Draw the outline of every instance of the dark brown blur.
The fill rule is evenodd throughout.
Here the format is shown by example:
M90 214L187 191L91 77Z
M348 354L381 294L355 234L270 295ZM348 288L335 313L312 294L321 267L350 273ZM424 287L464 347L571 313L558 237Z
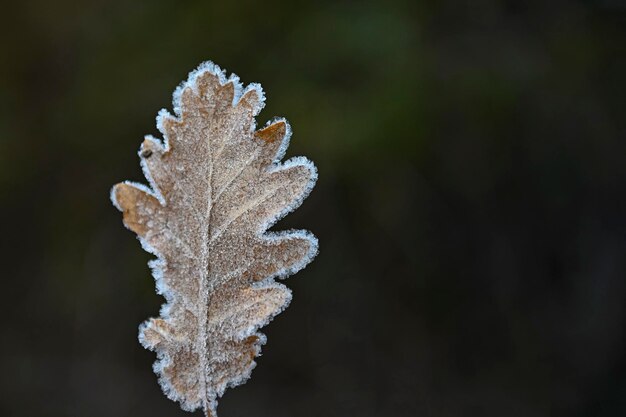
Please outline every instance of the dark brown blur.
M308 228L320 238L320 254L308 268L285 282L295 291L292 305L265 329L269 341L248 384L228 391L219 404L220 417L505 417L626 416L626 0L538 1L263 1L35 1L3 3L0 30L0 182L2 294L0 416L21 417L168 417L189 415L162 394L150 366L156 357L137 343L137 326L148 317L157 315L163 299L157 295L146 262L150 260L108 199L111 185L122 180L144 181L136 154L144 134L156 134L155 117L160 108L171 108L171 92L200 62L210 59L248 82L261 82L268 101L257 122L284 115L295 130L288 156L306 155L319 166L320 181L307 201L274 228Z

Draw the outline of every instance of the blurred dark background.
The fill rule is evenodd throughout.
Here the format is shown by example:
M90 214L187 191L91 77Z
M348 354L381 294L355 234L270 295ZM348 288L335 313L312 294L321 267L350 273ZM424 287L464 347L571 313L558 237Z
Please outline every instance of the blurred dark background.
M626 117L626 2L618 0L542 1L264 1L43 1L3 2L0 30L0 188L2 275L1 416L188 416L162 394L151 368L155 356L137 343L137 326L161 306L146 263L149 259L109 201L109 187L122 180L144 181L136 153L144 134L156 134L156 111L171 106L171 91L199 62L210 59L249 82L263 83L268 104L258 119L259 125L274 116L286 116L295 130L288 156L304 154L317 163L321 179L307 202L275 228L308 228L320 238L322 252L308 268L286 282L294 291L294 302L265 329L269 341L249 383L227 392L220 403L219 416L456 417L626 416Z

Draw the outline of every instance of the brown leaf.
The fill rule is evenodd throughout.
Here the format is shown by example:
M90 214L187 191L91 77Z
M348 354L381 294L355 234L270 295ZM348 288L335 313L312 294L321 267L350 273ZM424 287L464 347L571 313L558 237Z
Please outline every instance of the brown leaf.
M313 187L317 176L314 164L300 156L280 164L290 137L289 124L283 119L277 119L255 132L255 117L263 107L264 97L260 84L251 84L244 91L235 75L227 79L220 68L210 62L201 65L174 93L175 117L162 109L157 119L157 126L164 136L164 142L147 136L139 151L142 167L151 187L127 182L114 185L111 196L114 205L123 212L123 223L138 235L144 248L158 257L151 264L158 291L167 299L161 310L161 317L148 320L140 328L139 338L143 346L156 352L158 359L154 366L164 392L186 410L202 408L207 416L215 416L218 397L228 388L243 383L249 376L266 337L257 331L287 306L291 298L290 290L273 279L295 273L311 261L317 251L317 239L307 231L267 232L269 227L300 204Z

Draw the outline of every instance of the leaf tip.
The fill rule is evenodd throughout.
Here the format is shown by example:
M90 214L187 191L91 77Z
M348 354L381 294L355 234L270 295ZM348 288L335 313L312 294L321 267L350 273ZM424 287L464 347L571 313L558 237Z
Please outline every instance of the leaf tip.
M119 204L117 196L118 188L122 183L118 183L111 187L110 194L110 199L115 208L120 211L123 211L123 209Z
M226 71L211 61L205 61L199 65L196 69L190 72L186 80L179 85L175 90L173 96L173 106L175 114L178 116L182 115L183 99L188 90L200 96L209 89L222 89L222 93L230 99L233 107L242 105L251 109L252 115L257 116L265 105L265 95L260 83L250 83L244 88L238 75L231 73L228 77Z

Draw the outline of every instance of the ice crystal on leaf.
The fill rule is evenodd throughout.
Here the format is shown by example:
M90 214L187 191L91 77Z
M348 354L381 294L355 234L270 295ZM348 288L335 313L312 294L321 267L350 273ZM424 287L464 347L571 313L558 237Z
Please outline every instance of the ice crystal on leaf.
M209 62L198 67L174 93L174 116L162 109L157 118L157 127L163 135L163 142L147 135L139 151L142 167L150 186L127 182L114 185L111 194L112 202L123 214L124 224L138 236L144 248L158 257L150 263L159 293L167 299L158 318L149 319L140 326L139 339L143 346L156 352L158 358L153 367L168 398L180 402L182 408L190 411L202 408L207 416L216 416L217 399L228 388L243 383L250 375L265 338L258 330L284 309L291 300L291 290L274 280L293 274L308 264L317 252L317 238L305 231L266 232L277 220L300 205L314 185L317 176L315 166L302 156L281 163L291 133L286 119L276 119L256 131L255 117L264 106L264 94L259 84L251 84L244 89L235 75L227 77L219 67Z

